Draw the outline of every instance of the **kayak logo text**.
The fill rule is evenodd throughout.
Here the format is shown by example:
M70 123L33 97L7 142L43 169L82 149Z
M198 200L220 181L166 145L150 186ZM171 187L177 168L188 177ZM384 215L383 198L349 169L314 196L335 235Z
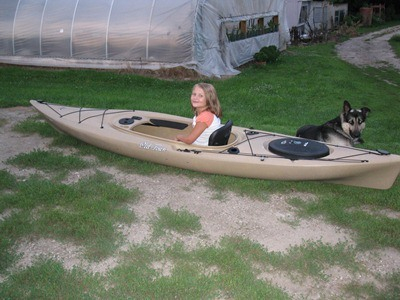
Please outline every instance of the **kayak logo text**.
M165 146L150 143L145 141L145 142L140 143L140 145L139 146L144 149L149 150L161 152L164 152L168 150L164 147Z

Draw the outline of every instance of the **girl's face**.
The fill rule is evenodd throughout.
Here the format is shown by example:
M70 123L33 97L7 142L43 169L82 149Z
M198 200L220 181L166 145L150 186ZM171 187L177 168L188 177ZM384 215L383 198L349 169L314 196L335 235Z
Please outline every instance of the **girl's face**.
M207 109L207 102L204 91L199 87L195 86L193 90L191 96L191 102L192 106L197 112L201 112L206 109Z

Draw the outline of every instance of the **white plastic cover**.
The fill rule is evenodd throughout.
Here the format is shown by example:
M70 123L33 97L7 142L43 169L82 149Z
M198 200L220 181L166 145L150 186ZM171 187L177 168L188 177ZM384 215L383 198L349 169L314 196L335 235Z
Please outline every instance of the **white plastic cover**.
M233 75L239 73L234 68L251 60L253 56L262 46L275 45L281 49L288 40L288 31L285 19L285 1L277 0L99 0L0 0L0 61L9 63L51 66L64 66L103 68L153 68L181 66L194 69L207 76ZM239 24L244 22L248 28L259 19L264 28L275 16L279 22L279 31L264 33L236 40L228 37L230 32L239 32Z

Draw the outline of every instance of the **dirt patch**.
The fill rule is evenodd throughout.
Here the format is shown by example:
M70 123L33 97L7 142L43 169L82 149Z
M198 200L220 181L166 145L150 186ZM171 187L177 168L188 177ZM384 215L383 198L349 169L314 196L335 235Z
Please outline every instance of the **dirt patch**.
M343 43L337 45L336 48L338 54L340 58L359 67L365 67L369 66L378 68L383 67L391 67L400 70L400 60L394 53L389 43L388 42L392 36L400 34L400 25L399 25L353 38Z
M305 240L320 240L325 243L335 244L341 241L350 240L351 236L339 228L325 223L321 220L298 220L294 226L296 216L292 208L285 201L294 197L298 198L310 196L296 193L285 195L274 195L264 202L240 196L233 193L224 194L223 200L217 199L213 192L197 179L195 183L193 180L183 176L162 175L151 177L136 175L128 175L109 168L100 170L110 173L125 186L138 188L142 194L140 202L131 206L141 222L133 224L131 228L125 228L124 232L128 233L128 240L132 243L140 243L150 237L151 231L143 236L143 232L150 231L143 228L143 224L149 224L150 219L156 214L158 208L167 206L174 210L180 210L184 209L200 217L202 230L196 234L189 236L175 235L169 242L174 243L178 240L182 242L190 249L206 245L217 244L223 236L241 236L252 240L262 245L270 251L284 251L291 246L300 244ZM135 234L137 226L141 226L141 237Z

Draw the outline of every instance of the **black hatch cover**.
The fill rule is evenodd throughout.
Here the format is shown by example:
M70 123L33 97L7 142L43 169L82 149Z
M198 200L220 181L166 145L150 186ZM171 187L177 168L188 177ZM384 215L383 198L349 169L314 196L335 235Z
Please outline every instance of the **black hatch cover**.
M282 138L273 141L268 144L268 150L275 154L291 159L314 159L323 157L329 155L329 150L328 146L322 143L313 140L292 138Z

